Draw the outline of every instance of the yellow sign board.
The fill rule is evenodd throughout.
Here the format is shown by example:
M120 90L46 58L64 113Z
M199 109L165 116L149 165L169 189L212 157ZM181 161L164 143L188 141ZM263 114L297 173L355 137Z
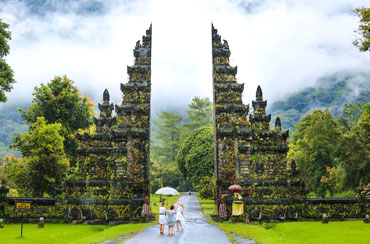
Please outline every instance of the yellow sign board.
M21 209L30 209L31 207L31 203L21 202L16 202L16 208Z

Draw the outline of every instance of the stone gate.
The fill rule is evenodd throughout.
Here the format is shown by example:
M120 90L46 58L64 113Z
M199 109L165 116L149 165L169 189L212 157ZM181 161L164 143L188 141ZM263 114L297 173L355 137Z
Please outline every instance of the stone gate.
M370 199L342 198L320 199L307 199L304 185L300 178L294 161L288 165L286 157L288 150L287 140L289 133L281 128L280 118L276 118L274 128L270 126L271 116L266 114L267 101L263 99L262 87L257 87L256 98L252 103L252 112L249 114L249 106L242 103L242 95L245 86L236 81L237 67L230 66L229 59L231 54L228 42L222 39L212 24L213 99L215 154L215 174L216 182L215 199L218 204L226 204L226 216L241 220L245 218L274 220L279 219L320 218L323 213L339 218L360 218L370 213ZM31 209L25 216L36 221L43 215L47 220L68 221L85 221L89 223L117 223L142 220L142 206L150 202L150 186L149 182L150 164L149 152L150 140L151 51L152 45L152 25L141 40L137 42L133 52L135 59L134 65L126 67L129 78L128 84L121 84L122 104L111 104L108 89L103 92L103 103L99 104L100 116L94 120L94 126L79 131L78 136L79 143L76 167L66 182L62 198L18 198L6 197L7 189L0 189L0 218L17 221L18 217L14 210L16 201L25 201L32 202ZM243 203L243 213L232 217L232 205L237 200ZM242 188L240 195L234 195L227 188L233 184L239 184ZM114 109L117 116L111 116Z

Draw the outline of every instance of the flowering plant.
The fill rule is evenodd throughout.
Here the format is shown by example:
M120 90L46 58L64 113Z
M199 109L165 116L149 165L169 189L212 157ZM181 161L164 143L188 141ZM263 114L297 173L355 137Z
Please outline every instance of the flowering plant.
M368 183L368 185L359 193L364 196L365 196L369 195L370 197L370 183Z

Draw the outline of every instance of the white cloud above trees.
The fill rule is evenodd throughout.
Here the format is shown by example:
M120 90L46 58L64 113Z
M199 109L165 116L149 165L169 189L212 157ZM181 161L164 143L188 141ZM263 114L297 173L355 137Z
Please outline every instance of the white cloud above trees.
M340 71L362 71L370 68L370 54L360 52L352 46L353 32L359 22L352 12L353 8L369 4L362 0L241 0L237 1L217 0L186 0L182 1L170 0L151 0L146 1L98 1L102 7L102 12L92 14L81 11L81 6L88 1L67 1L69 4L49 0L55 8L42 14L31 14L27 7L20 1L0 1L0 18L10 24L12 33L11 50L7 60L15 72L16 83L12 92L8 95L10 104L21 99L31 99L33 87L49 81L56 75L66 75L75 81L77 86L85 93L100 102L102 93L105 88L109 89L113 102L121 103L120 83L127 82L126 66L134 64L132 50L147 28L153 22L152 97L152 105L155 112L165 108L173 111L190 103L193 96L212 96L211 57L211 20L224 39L228 40L231 51L231 65L238 65L238 76L239 82L245 83L244 102L249 104L254 96L257 85L261 84L266 99L272 101L283 97L288 93L313 85L318 77Z

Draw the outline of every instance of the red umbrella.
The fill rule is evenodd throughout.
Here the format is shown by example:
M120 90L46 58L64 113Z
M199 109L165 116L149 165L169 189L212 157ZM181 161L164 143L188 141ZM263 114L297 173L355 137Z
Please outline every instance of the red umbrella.
M242 191L242 187L238 185L234 185L236 184L232 185L227 189L230 191Z

